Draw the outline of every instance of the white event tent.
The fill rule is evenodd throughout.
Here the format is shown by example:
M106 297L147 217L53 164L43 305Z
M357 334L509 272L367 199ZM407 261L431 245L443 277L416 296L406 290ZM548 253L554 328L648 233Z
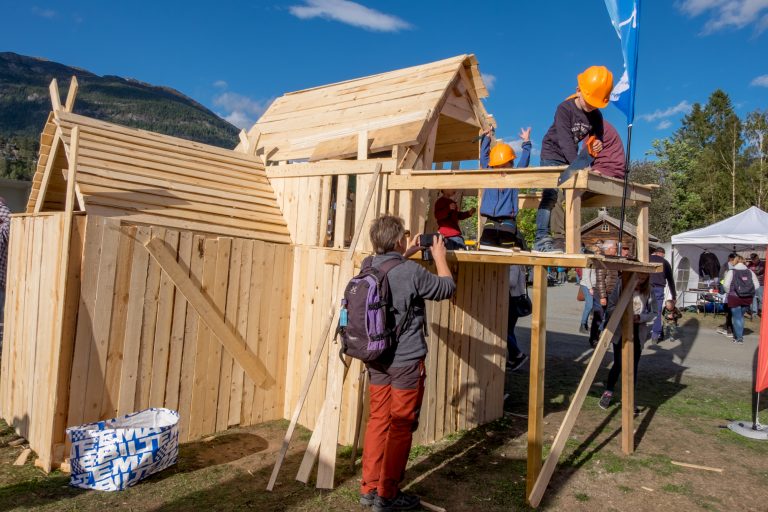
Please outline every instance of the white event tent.
M678 234L672 237L672 264L675 271L675 283L678 290L678 307L694 303L695 298L686 296L685 290L698 288L699 278L698 272L699 257L705 250L716 255L722 266L727 259L728 254L732 252L744 253L755 252L764 258L766 245L768 245L768 213L754 206L738 214L706 227Z

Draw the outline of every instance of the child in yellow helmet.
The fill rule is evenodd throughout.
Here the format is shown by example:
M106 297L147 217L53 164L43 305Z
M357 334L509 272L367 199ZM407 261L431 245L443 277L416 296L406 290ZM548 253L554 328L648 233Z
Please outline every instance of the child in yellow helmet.
M613 84L613 74L604 66L592 66L577 76L577 92L558 105L552 125L546 133L542 143L541 166L555 166L568 165L575 161L578 155L578 143L590 135L597 137L592 145L593 152L598 153L602 150L603 128L603 119L600 109L608 105ZM536 218L535 250L547 252L563 252L564 248L565 214L562 204L562 192L558 189L544 189ZM550 226L552 234L550 238Z

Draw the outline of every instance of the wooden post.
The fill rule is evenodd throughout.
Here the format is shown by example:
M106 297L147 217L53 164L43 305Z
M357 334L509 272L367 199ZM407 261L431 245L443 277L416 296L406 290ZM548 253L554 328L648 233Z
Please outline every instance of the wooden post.
M336 206L334 232L334 248L344 248L346 231L346 216L348 204L349 175L338 175L337 179Z
M547 284L546 273L546 267L537 264L534 268L534 279L532 293L532 309L529 392L528 437L526 496L530 494L541 470L542 463L543 433L544 380L546 337Z
M582 191L573 189L566 189L565 192L566 206L565 204L566 212L565 226L566 234L566 253L573 254L577 254L581 252L581 205Z
M622 451L628 455L634 452L634 363L633 318L634 310L631 300L622 315L622 399L621 403L622 411ZM624 270L622 277L623 290L627 290L633 274ZM621 311L617 310L615 314Z
M621 315L617 314L611 317L602 333L575 394L572 399L566 415L554 440L551 451L544 464L540 474L533 487L532 492L527 493L529 502L534 507L538 506L554 471L555 467L577 418L587 394L592 384L609 345L620 323ZM617 312L625 309L630 302L637 277L633 276L627 285L629 289L624 288L617 304Z
M646 203L641 203L639 207L637 226L637 242L636 246L637 252L637 257L640 262L648 263L650 254L649 253L649 205Z
M51 98L52 108L53 112L59 112L62 108L60 94L57 81L54 77L51 82L49 86L49 90Z
M72 76L69 89L67 95L65 103L64 110L71 113L73 109L79 86L76 76Z

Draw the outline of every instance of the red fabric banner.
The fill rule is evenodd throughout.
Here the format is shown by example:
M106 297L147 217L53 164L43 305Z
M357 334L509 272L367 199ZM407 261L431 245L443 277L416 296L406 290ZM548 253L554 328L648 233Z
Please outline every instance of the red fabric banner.
M757 362L757 371L755 383L755 391L759 393L768 388L768 323L765 319L766 309L765 311L766 300L768 300L768 286L763 285L763 299L762 303L763 309L763 313L761 320L759 343Z

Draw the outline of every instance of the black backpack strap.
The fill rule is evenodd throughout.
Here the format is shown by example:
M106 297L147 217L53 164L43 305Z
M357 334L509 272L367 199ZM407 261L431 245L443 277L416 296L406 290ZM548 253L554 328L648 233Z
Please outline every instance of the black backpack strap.
M405 259L401 257L402 258L393 258L386 261L376 268L383 272L386 276L392 269L401 264L405 262ZM367 259L372 257L368 257Z
M386 275L394 268L406 261L402 256L398 258L393 258L384 262L380 266L376 267ZM397 339L405 326L410 319L412 312L412 301L409 305L405 315L395 329L395 335Z

